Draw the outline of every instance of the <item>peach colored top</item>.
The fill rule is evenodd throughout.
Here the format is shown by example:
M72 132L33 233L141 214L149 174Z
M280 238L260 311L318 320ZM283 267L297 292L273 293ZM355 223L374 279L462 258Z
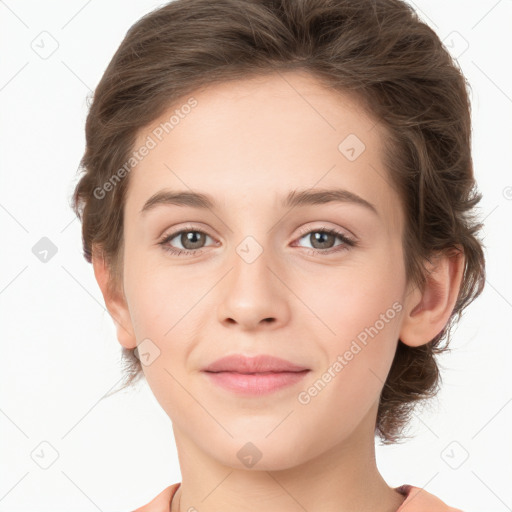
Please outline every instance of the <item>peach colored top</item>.
M462 510L450 507L438 498L423 489L411 485L405 484L394 489L407 498L405 500L396 512L463 512ZM132 512L170 512L172 499L174 495L181 483L175 483L165 489L150 502L143 506Z

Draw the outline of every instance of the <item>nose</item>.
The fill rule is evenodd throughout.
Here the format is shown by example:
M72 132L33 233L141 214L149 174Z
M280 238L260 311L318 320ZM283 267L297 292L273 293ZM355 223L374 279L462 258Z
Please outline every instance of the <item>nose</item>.
M285 272L275 260L271 260L267 251L263 249L254 259L254 248L249 243L246 247L242 243L230 261L231 265L230 271L219 284L218 321L229 327L237 326L246 331L262 328L276 329L288 322L290 314L288 300L291 293L284 283L286 282ZM253 257L246 257L249 252L253 251ZM248 246L250 251L243 252Z

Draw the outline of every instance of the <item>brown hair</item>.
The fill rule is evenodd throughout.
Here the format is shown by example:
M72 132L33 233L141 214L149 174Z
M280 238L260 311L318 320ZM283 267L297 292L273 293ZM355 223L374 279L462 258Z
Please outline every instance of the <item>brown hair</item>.
M127 33L96 88L86 123L86 149L80 164L83 171L72 198L74 211L82 221L83 254L89 263L93 249L103 255L113 274L112 290L122 290L123 208L129 181L129 172L102 198L97 192L129 159L138 133L182 98L215 82L219 83L289 70L306 70L332 90L354 94L387 132L385 162L391 182L401 197L406 221L403 243L407 279L423 289L426 279L425 261L437 253L463 249L465 257L464 274L456 304L445 328L430 343L412 348L398 340L398 347L380 398L375 430L384 444L399 442L416 402L436 396L441 378L435 355L447 350L452 325L462 312L484 289L485 265L482 242L476 236L482 224L477 223L473 208L481 199L474 180L472 163L470 106L464 76L433 30L421 21L410 6L398 0L176 0L142 17ZM126 380L121 390L142 375L141 363L133 351L123 348Z

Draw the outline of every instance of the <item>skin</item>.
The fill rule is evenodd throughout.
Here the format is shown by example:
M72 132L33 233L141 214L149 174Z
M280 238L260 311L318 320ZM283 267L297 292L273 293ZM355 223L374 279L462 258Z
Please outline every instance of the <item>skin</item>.
M456 300L463 270L463 257L440 256L429 268L431 272L423 292L406 282L401 239L404 226L403 210L382 163L384 131L350 96L327 90L309 74L295 71L211 86L192 95L199 104L132 170L124 212L123 293L109 294L106 283L113 277L98 251L93 258L94 271L110 314L115 319L119 342L129 349L148 338L161 354L143 370L149 386L172 422L183 481L173 501L173 510L196 510L303 512L396 511L405 498L385 483L375 464L374 430L379 398L399 340L413 347L429 342L446 325ZM232 353L275 355L312 369L300 383L260 397L237 396L210 383L200 369L219 358ZM298 401L298 394L317 381L365 328L374 324L396 301L403 307L306 406ZM278 203L291 189L344 188L374 204L378 214L352 202L282 208ZM163 188L208 193L218 202L215 210L188 207L162 204L143 214L139 213L147 199ZM200 255L175 256L165 251L158 241L179 229L206 232ZM336 228L359 244L327 255L329 248L343 244L340 239L328 237L323 250L311 235L322 227ZM347 134L355 134L367 147L355 161L349 161L337 148ZM238 245L252 235L264 252L249 265L237 252ZM236 454L249 441L263 454L260 460L249 469ZM139 134L136 147L140 147L155 127L169 118L176 105ZM179 235L167 244L183 250L182 240Z

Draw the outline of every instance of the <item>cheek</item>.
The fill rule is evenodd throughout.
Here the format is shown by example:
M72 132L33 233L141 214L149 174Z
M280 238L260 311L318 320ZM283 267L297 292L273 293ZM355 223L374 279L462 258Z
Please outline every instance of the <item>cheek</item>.
M133 328L138 342L144 341L149 349L151 360L149 364L141 364L145 378L155 397L165 411L171 416L173 411L182 410L182 414L186 415L186 405L191 406L180 384L186 381L187 359L193 343L193 337L197 334L192 326L198 321L197 316L200 308L195 306L202 294L192 286L186 286L179 278L177 269L166 269L153 265L149 261L142 265L132 265L126 280L126 288Z
M355 337L367 327L378 322L378 328L383 324L378 320L388 312L386 319L386 328L396 316L397 305L393 309L393 304L400 300L403 295L403 285L400 275L400 269L389 266L374 264L359 267L355 265L349 268L341 268L336 272L328 273L303 280L302 288L296 293L301 297L305 297L304 301L310 310L317 318L316 322L320 327L323 322L326 335L330 333L333 340Z
M210 297L203 298L211 285L209 280L195 274L191 278L178 267L171 267L148 257L133 257L125 266L125 289L133 328L138 344L144 340L150 340L149 347L157 356L151 364L143 367L144 373L157 398L160 385L169 391L170 372L178 378L185 374L188 357L198 335L198 329L203 323L204 308Z
M354 271L353 282L340 281L336 284L331 283L324 294L319 294L315 305L322 313L321 318L334 333L323 330L327 334L317 339L325 356L324 367L320 368L305 385L301 399L303 413L310 417L325 418L325 411L329 411L328 418L322 425L322 431L325 436L342 437L351 432L372 407L376 406L394 357L398 337L402 305L396 298L400 296L397 288L391 288L384 282L370 278L377 278L376 274L357 275ZM310 426L313 430L318 426L313 421Z
M373 258L373 264L341 269L336 276L332 274L327 278L308 281L308 287L315 285L317 292L309 294L308 306L316 315L315 323L323 334L319 340L330 366L340 356L345 356L346 365L343 371L345 378L354 383L363 382L369 378L383 385L393 359L400 331L403 290L405 283L402 266L399 260L393 260L391 252L383 254L381 258ZM305 288L301 293L306 294Z
M158 253L154 254L131 248L127 245L127 256L125 260L125 289L133 325L138 340L148 337L154 337L156 343L163 342L172 335L179 321L185 316L197 299L202 288L200 280L184 280L178 266L174 268L167 264L164 257Z

